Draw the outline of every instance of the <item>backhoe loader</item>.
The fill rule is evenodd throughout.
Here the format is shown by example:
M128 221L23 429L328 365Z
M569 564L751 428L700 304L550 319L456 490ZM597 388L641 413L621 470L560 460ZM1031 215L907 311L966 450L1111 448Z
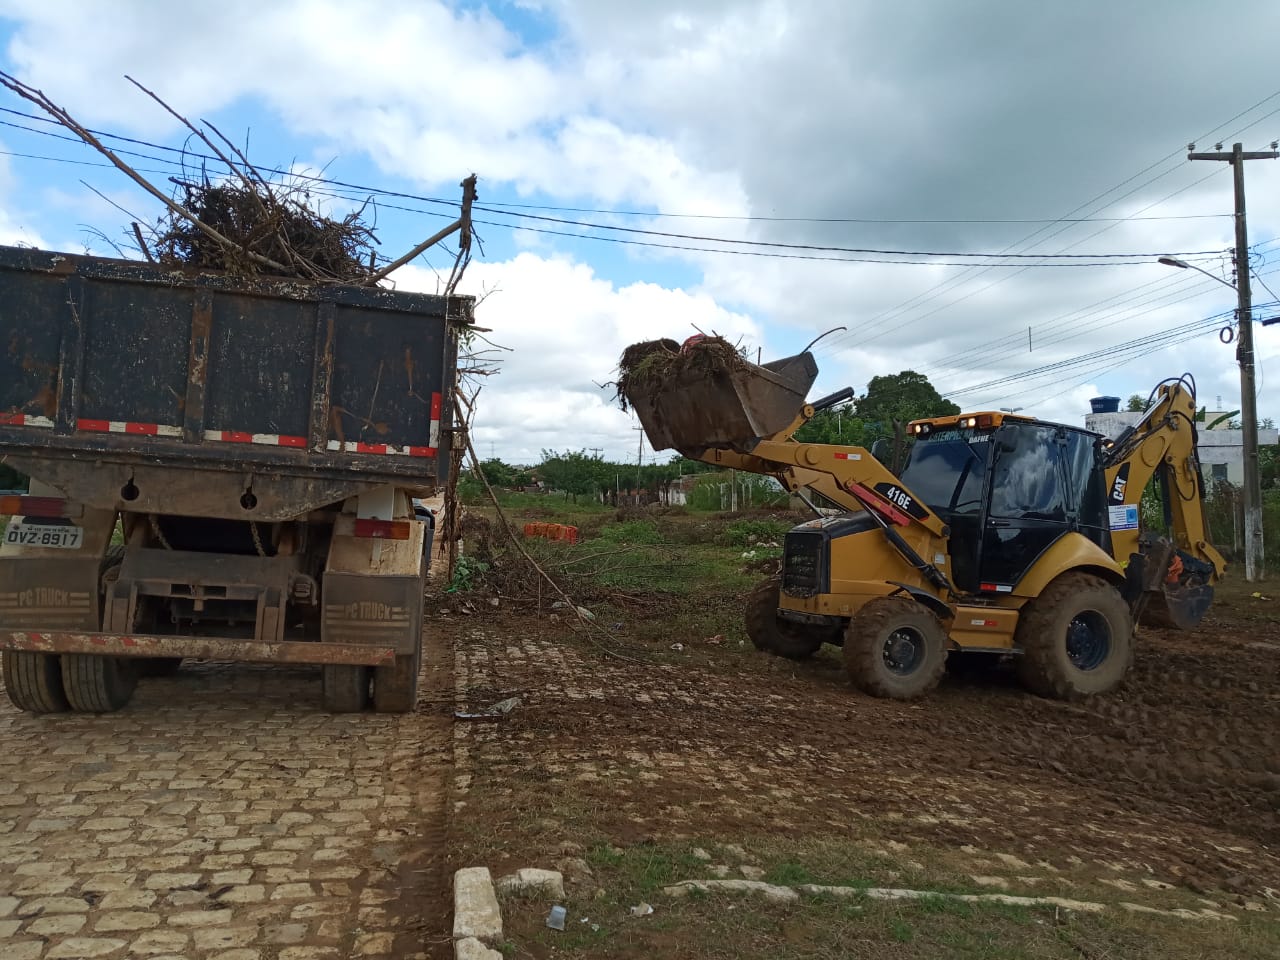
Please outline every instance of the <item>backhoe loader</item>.
M1114 442L1080 428L990 411L913 421L906 429L913 442L905 468L896 476L864 448L798 442L794 433L818 412L853 396L849 388L809 404L804 400L818 372L811 352L760 365L742 361L721 369L687 363L665 382L631 380L622 387L655 449L668 449L717 466L769 475L811 505L818 499L837 508L796 527L786 535L780 574L755 588L746 607L747 633L758 648L793 660L811 656L827 643L840 646L852 684L871 695L903 700L923 696L941 680L948 657L1012 655L1026 687L1045 697L1078 700L1119 686L1132 662L1134 623L1144 621L1185 628L1196 625L1207 610L1226 563L1208 541L1197 460L1194 386L1188 377L1160 383L1141 422ZM1140 529L1140 499L1149 482L1159 487L1170 537ZM654 349L671 349L672 341L654 341Z

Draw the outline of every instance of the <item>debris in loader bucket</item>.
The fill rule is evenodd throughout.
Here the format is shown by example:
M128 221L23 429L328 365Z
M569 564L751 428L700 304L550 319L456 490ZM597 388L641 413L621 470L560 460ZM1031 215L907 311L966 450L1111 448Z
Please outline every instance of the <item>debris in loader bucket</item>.
M817 375L817 366L809 352L760 365L749 362L724 338L698 336L680 345L669 339L641 342L627 347L620 360L617 394L624 409L634 409L654 450L673 448L689 457L710 448L719 446L747 452L758 439L775 434L789 426L803 407L807 393Z

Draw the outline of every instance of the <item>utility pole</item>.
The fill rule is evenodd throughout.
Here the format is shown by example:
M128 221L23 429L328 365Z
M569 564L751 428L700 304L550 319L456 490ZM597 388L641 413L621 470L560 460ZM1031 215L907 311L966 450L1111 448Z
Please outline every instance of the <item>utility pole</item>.
M1237 317L1237 358L1240 370L1244 474L1245 579L1252 583L1263 576L1264 548L1258 451L1257 417L1250 276L1243 161L1258 159L1276 159L1280 154L1274 141L1270 151L1244 151L1241 143L1235 143L1230 153L1221 151L1221 144L1217 144L1218 152L1196 153L1193 144L1189 145L1188 159L1224 161L1232 164L1234 176L1236 250L1235 254L1236 286L1238 298Z

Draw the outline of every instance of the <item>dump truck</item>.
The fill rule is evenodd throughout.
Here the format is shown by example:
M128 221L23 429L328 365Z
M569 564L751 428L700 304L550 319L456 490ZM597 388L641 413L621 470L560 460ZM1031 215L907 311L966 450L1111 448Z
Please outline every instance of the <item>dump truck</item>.
M1014 657L1025 686L1046 697L1077 699L1109 691L1121 683L1133 659L1135 622L1190 628L1206 613L1226 563L1208 540L1202 479L1197 464L1194 382L1186 376L1157 385L1141 423L1114 442L1081 428L991 410L915 421L906 426L912 446L904 469L896 475L864 448L799 442L794 435L816 412L851 398L850 388L808 404L805 398L819 371L811 353L807 352L760 366L735 356L731 363L677 362L650 366L667 376L624 376L622 387L652 444L713 465L768 475L815 507L816 517L786 534L780 575L762 582L747 600L746 631L757 648L795 660L811 656L825 644L840 645L850 680L868 694L897 699L919 698L939 682L947 662ZM1158 488L1165 515L1162 532L1142 529L1140 499L1150 483ZM631 356L675 348L674 341L653 341ZM695 341L678 349L689 354L704 347Z
M474 299L280 279L248 280L134 262L3 247L0 261L0 460L31 478L28 492L0 496L0 514L9 517L0 541L0 656L6 693L25 712L114 711L128 703L140 676L175 670L185 658L320 666L323 705L333 711L407 712L415 705L422 650L422 607L432 519L420 504L448 484L453 410L452 395L459 336L472 321Z

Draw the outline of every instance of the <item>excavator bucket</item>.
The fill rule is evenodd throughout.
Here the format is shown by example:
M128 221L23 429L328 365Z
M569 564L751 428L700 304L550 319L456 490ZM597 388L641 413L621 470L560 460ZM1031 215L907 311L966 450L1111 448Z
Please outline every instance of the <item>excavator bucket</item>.
M653 353L661 349L671 355L658 354L660 375L636 376L628 376L624 353L624 376L619 388L636 413L654 450L672 448L689 457L708 449L718 447L749 452L756 440L776 434L790 425L805 404L805 398L819 371L809 351L760 365L745 360L729 347L730 354L713 347L724 342L713 338L679 348L673 341L657 341L644 345Z

